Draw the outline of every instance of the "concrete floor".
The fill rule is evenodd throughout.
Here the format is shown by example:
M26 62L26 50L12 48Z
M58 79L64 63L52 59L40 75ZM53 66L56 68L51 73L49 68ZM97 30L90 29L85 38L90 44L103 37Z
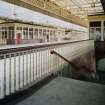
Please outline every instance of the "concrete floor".
M17 103L16 105L105 105L105 85L95 84L96 83L85 82L77 80L70 79L61 77L58 77L56 78L40 89L29 97L23 100L22 101Z

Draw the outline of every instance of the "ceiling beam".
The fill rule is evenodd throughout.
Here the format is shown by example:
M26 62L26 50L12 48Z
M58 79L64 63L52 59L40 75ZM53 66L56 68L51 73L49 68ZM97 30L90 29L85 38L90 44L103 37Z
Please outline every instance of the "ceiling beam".
M74 23L79 25L84 26L86 27L87 25L87 23L85 19L82 19L72 14L71 14L67 11L62 8L61 8L57 5L53 3L48 1L49 0L2 0L16 5L17 5L31 10L40 12L49 16L50 16L61 19L68 22Z
M88 20L91 21L105 21L105 15L94 15L92 16L88 16Z

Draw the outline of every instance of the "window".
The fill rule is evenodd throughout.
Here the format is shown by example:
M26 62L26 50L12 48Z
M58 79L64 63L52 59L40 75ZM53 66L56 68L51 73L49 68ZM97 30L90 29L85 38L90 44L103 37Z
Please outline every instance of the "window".
M24 39L28 39L28 28L26 27L23 28L23 33Z
M29 28L29 39L33 39L33 28Z
M8 27L8 34L9 34L8 38L10 39L14 39L14 27L12 26L10 27Z
M35 38L37 41L38 39L38 29L36 28L34 32Z
M90 27L101 27L101 21L96 21L98 22L90 22Z
M2 30L2 39L7 39L7 27L2 27L1 32Z
M42 29L39 29L39 36L41 40L42 37Z
M104 22L104 42L105 40L105 20Z
M51 31L47 30L46 30L47 32L46 36L47 34L47 42L49 42L49 32Z
M17 30L22 30L22 27L17 27Z
M96 41L100 41L101 39L101 28L96 28L95 32L94 33L94 40Z
M94 38L94 28L90 28L89 32L90 36L89 34L90 38L91 39L93 40Z
M43 36L46 36L46 29L43 29Z
M90 22L90 24L89 35L90 39L94 39L96 41L100 41L101 39L101 21L96 21L98 22Z

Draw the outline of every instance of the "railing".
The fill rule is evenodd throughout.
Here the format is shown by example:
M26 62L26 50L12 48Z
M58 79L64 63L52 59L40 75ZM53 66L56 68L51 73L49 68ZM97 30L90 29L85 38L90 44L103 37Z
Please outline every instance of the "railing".
M70 60L74 59L79 56L94 48L94 45L92 40L88 40L89 41L66 42L61 43L43 44L23 47L23 46L21 47L8 49L4 49L0 50L0 99L2 99L6 97L7 96L22 90L27 88L42 79L53 73L55 73L62 69L66 64L67 66L67 62L66 62L57 56L53 55L50 54L50 51L53 50L58 52L64 56L65 56L66 59Z
M74 68L78 70L79 69L81 68L79 68L72 62L71 62L67 59L57 52L53 50L49 53L57 55L59 57L69 64L73 66ZM72 71L71 70L71 72L72 72Z

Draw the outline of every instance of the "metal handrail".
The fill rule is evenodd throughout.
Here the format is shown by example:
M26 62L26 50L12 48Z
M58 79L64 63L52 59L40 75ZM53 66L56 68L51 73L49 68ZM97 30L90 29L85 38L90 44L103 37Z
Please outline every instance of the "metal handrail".
M71 62L63 56L57 52L53 50L52 49L50 53L53 54L54 54L61 58L69 64L71 65L76 69L80 69L80 68L76 66L73 62Z

